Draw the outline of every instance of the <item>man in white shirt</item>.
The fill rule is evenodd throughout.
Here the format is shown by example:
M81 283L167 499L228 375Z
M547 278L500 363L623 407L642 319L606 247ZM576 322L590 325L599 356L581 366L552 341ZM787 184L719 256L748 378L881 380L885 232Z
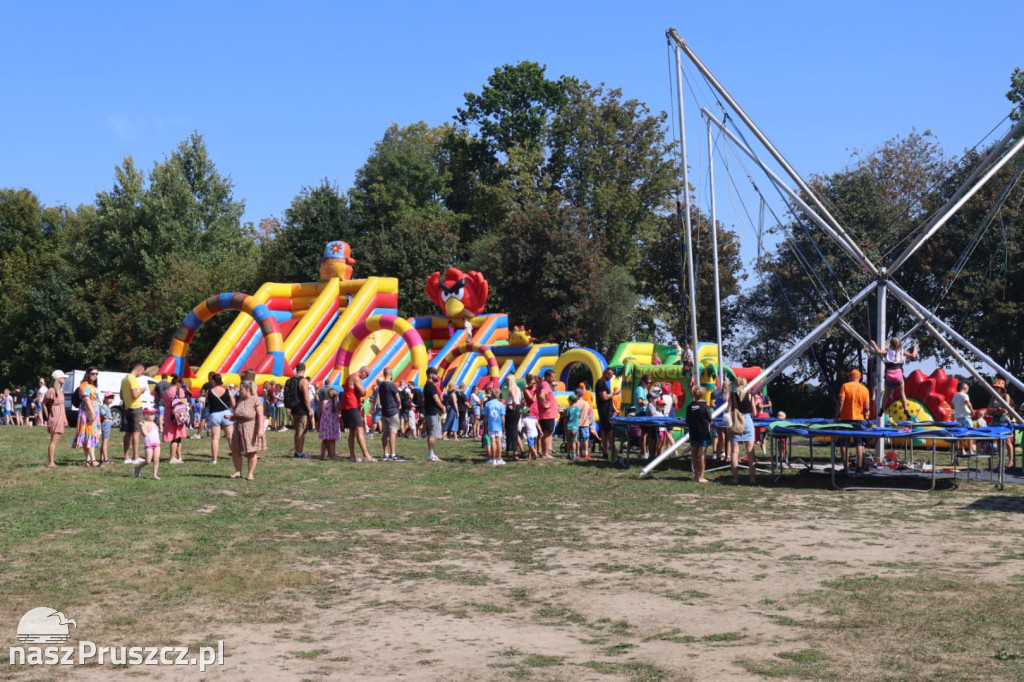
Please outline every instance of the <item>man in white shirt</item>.
M969 389L969 383L960 381L957 394L953 397L952 402L954 413L954 420L961 426L968 428L973 428L974 424L973 417L974 413L974 409L968 395ZM976 446L974 441L965 441L960 444L961 453L965 446L969 446L971 455L976 453Z

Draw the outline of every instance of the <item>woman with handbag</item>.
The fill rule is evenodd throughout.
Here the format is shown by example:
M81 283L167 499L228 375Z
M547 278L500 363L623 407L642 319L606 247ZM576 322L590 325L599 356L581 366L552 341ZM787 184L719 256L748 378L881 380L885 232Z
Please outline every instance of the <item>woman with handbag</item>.
M738 476L740 443L744 444L749 468L749 481L750 485L756 485L755 471L756 467L756 460L754 456L754 439L753 402L746 387L748 382L742 377L738 377L736 381L736 390L731 393L729 399L729 412L733 424L728 429L728 445L733 484L738 484L739 480Z

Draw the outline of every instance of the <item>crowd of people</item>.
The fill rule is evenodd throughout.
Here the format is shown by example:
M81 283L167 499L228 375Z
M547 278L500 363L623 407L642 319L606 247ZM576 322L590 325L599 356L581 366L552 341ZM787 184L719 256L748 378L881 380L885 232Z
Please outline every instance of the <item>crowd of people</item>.
M350 461L376 461L367 442L379 436L383 461L404 461L397 451L398 439L426 439L429 462L440 462L436 441L479 440L487 451L487 465L500 466L510 459L553 460L553 438L559 433L567 458L589 460L593 454L623 463L617 452L612 417L621 412L621 391L612 388L613 370L609 367L591 389L581 382L568 396L566 408L558 409L553 369L526 376L523 388L514 376L507 375L501 389L449 384L443 388L437 368L429 368L424 388L394 378L388 368L381 378L364 387L369 372L363 367L349 376L340 390L306 378L302 362L285 384L266 382L257 390L254 372L244 372L238 385L227 385L215 372L194 396L179 376L164 375L152 386L153 407L143 409L143 365L137 362L120 386L123 463L133 465L136 478L149 466L158 481L163 447L167 450L169 464L182 464L182 440L210 438L210 463L219 463L221 437L226 438L235 472L229 477L253 480L260 454L267 449L265 432L293 430L293 458L310 459L305 447L308 431L316 431L322 460L341 460L336 443L347 434ZM747 464L749 480L754 483L757 443L764 455L765 428L755 428L754 418L773 416L772 401L765 391L749 391L745 378L738 377L734 385L726 378L705 402L703 388L695 382L690 387L696 397L685 413L696 481L705 482L706 457L728 463L733 484L738 482L740 464ZM34 390L6 389L0 399L0 425L46 426L50 435L46 467L55 467L54 455L62 435L69 426L65 410L64 372L56 370ZM83 451L87 467L110 464L109 442L114 421L114 393L99 393L96 367L89 367L76 391L78 414L72 447ZM677 412L676 396L670 383L654 384L649 376L641 376L633 391L633 403L622 410L628 415L671 418ZM837 421L862 422L869 418L869 395L858 370L851 370L839 393L835 417ZM645 461L674 446L673 427L662 425L628 427L626 441ZM917 358L917 348L904 352L895 339L884 352L876 346L869 350L884 357L887 395L906 404L902 367L906 358ZM856 475L865 469L863 439L851 439L841 444L845 469ZM987 415L997 422L1007 420L1014 405L1001 379L992 385L1006 403L993 399ZM965 381L953 401L955 419L971 425L978 413L968 399ZM711 412L725 406L723 420L712 423ZM848 465L848 448L857 448L854 468ZM1010 439L1008 465L1014 466L1014 447ZM974 443L959 445L964 452L974 452Z

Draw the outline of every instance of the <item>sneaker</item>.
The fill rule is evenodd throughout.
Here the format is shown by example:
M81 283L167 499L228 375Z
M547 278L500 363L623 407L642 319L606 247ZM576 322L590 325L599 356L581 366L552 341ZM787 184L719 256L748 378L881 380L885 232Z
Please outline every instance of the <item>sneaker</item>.
M211 459L209 463L214 465L219 463L218 460Z
M154 480L161 480L159 476L155 475L153 475L152 478ZM77 623L76 626L77 628Z
M496 465L496 460L492 459L489 459L485 461L485 465L489 466L493 466Z
M134 469L134 478L139 478L143 464L139 463L140 464L135 464Z
M190 436L189 435L189 439L199 439L202 437L198 434L194 434Z
M402 462L406 461L405 459L400 456L396 455L391 455L389 459L386 461L397 462Z
M132 464L136 463L135 460L134 460L130 458L126 458L123 463L126 464Z
M146 460L143 458L139 457L132 460L131 464L144 464Z
M498 466L502 466L506 465L506 461L502 459L498 459L500 460L495 460L495 465Z
M428 458L429 463L430 462L441 462L440 458L435 454L431 453Z
M293 458L296 459L310 459L309 455L308 455L304 453L299 453L297 452L293 454Z

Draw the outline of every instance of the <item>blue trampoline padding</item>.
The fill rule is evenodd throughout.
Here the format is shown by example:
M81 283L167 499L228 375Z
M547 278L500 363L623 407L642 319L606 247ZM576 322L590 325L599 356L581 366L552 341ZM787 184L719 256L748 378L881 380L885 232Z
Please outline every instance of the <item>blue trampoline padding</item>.
M628 417L613 417L611 421L613 425L634 426L663 427L682 428L687 427L687 422L676 418L657 416L630 416Z

